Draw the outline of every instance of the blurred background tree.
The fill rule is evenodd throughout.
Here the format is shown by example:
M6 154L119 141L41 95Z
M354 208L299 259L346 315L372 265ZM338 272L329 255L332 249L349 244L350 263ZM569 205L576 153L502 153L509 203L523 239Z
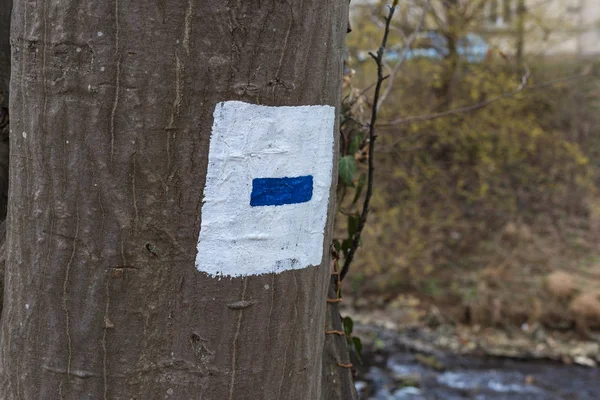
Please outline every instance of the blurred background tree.
M473 0L417 0L399 3L392 25L384 63L387 77L378 109L375 186L369 218L358 253L344 289L354 297L354 307L365 307L375 299L384 306L407 292L443 311L445 321L505 326L537 323L557 329L579 326L587 335L589 326L600 328L600 252L597 247L600 230L600 203L598 199L600 136L600 70L594 58L600 51L600 43L592 38L599 34L600 5L577 1ZM363 190L368 156L365 143L372 103L375 66L367 55L379 47L386 14L385 1L355 1L352 16L353 34L348 37L348 57L342 125L339 202L338 247L342 248L345 236L352 236Z

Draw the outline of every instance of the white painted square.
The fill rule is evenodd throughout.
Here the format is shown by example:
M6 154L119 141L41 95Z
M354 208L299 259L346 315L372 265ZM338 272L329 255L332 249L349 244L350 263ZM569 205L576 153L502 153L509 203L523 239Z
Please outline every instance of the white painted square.
M198 270L214 276L242 276L281 272L287 270L304 268L322 263L324 238L333 166L335 108L330 106L312 106L278 107L255 105L237 101L217 103L210 142L209 159L196 264ZM295 177L313 175L312 199L304 203L251 207L250 202L253 179Z

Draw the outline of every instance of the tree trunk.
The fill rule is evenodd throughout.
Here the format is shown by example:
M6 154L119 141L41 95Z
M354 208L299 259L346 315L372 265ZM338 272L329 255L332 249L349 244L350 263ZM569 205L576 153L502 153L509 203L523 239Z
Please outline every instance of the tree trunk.
M526 8L525 0L517 0L517 9L516 7L517 15L516 38L516 43L515 45L516 49L515 53L516 63L518 67L522 67L524 63L523 58L524 60L525 34L525 22L527 9Z
M38 3L16 0L13 19L13 78L11 82L11 185L7 240L6 291L0 338L0 399L320 399L327 285L330 273L327 251L323 251L322 265L259 275L216 278L194 267L200 227L205 228L204 207L212 201L204 190L212 147L220 117L218 102L233 100L270 106L326 105L340 104L343 46L347 17L347 0L223 1L211 0L110 2L53 0ZM328 250L334 202L330 197L323 247ZM273 117L269 130L285 129L290 122ZM325 190L331 191L336 162ZM245 116L257 119L266 108ZM233 266L244 271L245 260ZM200 255L200 265L211 264ZM284 214L284 206L273 208Z
M458 16L458 0L449 0L443 3L443 7L447 23L447 27L443 33L446 39L447 49L447 53L444 58L443 70L441 76L441 85L435 90L439 103L436 107L436 111L443 111L447 110L451 107L453 99L453 83L459 63L460 57L458 50L459 33L461 28Z

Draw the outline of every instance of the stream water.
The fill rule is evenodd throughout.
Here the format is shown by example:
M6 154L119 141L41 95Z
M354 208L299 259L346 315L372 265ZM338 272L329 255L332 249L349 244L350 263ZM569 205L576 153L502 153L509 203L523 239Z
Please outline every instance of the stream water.
M425 356L391 343L377 350L368 344L363 351L363 366L358 368L356 387L362 400L399 400L403 399L420 400L457 400L461 399L488 400L600 400L600 369L571 365L565 365L554 361L524 360L463 356L439 352ZM388 342L393 342L393 338L388 337Z

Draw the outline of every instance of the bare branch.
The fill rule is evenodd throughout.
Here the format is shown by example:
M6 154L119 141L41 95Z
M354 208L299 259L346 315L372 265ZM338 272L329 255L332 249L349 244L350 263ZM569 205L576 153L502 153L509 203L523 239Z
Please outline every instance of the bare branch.
M344 264L340 274L340 280L343 280L348 271L360 243L361 235L365 225L369 210L369 205L373 190L374 164L374 147L376 138L375 131L375 127L377 118L378 106L382 85L385 79L383 72L383 58L385 51L390 30L390 24L399 0L394 0L390 7L385 26L384 33L381 44L376 54L370 53L377 65L377 80L371 113L371 118L369 126L369 148L368 169L367 188L362 210L356 231L352 239L352 244L344 260Z
M377 85L377 82L375 82L366 87L360 92L359 96L364 96L366 92L367 92L371 89ZM383 79L385 80L389 78L389 75L385 75Z

